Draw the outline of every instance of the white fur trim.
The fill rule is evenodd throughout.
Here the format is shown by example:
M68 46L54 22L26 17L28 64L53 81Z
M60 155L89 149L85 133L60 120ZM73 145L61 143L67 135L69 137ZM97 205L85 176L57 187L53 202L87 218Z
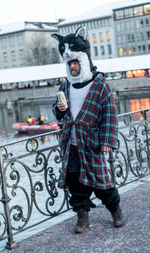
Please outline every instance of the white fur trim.
M91 79L93 75L90 68L90 63L88 57L86 53L80 51L80 52L71 51L70 49L66 49L63 55L63 57L65 61L66 65L67 77L68 80L71 84L81 82L81 83L87 81ZM80 66L80 74L77 76L73 76L71 75L68 63L70 61L75 59L78 59Z

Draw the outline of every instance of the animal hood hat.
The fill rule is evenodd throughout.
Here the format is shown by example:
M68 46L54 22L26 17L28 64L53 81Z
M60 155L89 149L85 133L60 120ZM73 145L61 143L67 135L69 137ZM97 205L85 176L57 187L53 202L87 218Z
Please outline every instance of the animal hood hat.
M67 73L67 77L68 81L72 84L85 82L91 79L93 75L96 71L96 67L93 66L90 55L90 44L88 40L87 39L87 32L86 28L82 26L83 27L79 27L75 33L72 33L65 36L62 36L58 34L52 34L52 38L53 36L59 43L59 51L64 60L65 60ZM70 73L69 66L69 62L74 61L74 60L79 62L80 66L80 74L77 76L72 76Z

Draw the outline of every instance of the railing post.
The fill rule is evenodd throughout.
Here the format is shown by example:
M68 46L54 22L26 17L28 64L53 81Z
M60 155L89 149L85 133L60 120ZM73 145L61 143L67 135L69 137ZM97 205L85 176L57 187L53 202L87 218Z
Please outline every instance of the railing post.
M16 243L13 240L12 229L10 216L9 207L9 203L10 199L7 194L6 181L6 176L4 174L3 157L2 153L2 149L0 147L0 169L1 183L2 197L0 201L3 203L5 216L6 220L7 233L8 239L8 240L6 244L5 248L10 250L16 247Z
M146 144L148 155L147 159L148 157L149 170L150 172L150 147L149 149L150 143L149 135L150 129L148 127L148 121L147 123L148 119L148 115L147 117L148 111L149 110L145 110L143 113L144 118L145 122L145 128L146 140Z
M113 156L113 152L111 150L109 153L108 163L109 161L111 173L113 183L116 185L115 174L114 164L115 160Z

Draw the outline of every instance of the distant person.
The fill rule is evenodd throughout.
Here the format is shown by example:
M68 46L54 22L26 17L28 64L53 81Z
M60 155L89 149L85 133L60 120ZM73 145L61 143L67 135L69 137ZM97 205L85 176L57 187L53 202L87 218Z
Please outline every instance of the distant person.
M43 125L44 123L44 116L43 115L39 115L38 119L37 120L37 124L39 125Z
M35 124L35 120L32 116L31 118L31 115L29 115L26 121L26 124L27 122L30 126L31 125Z

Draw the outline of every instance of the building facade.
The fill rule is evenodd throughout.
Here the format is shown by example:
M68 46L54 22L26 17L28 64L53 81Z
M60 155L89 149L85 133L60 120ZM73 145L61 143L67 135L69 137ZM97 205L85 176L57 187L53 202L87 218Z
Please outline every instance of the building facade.
M127 56L146 54L150 53L150 0L127 0L125 1L115 2L111 4L102 5L86 13L75 18L63 22L58 25L59 32L62 36L68 33L75 32L78 27L82 25L86 26L88 31L88 38L91 45L91 56L93 60L108 58Z
M63 22L58 25L59 33L62 35L76 31L78 27L82 25L87 27L88 31L88 39L90 43L91 47L91 53L92 59L96 60L99 59L112 58L116 56L115 50L116 51L115 46L114 27L112 15L104 17L94 18L91 20L78 21L75 23L71 23Z
M145 54L149 54L150 52L150 2L145 4L143 0L143 3L142 3L138 5L120 8L113 10L114 18L114 23L115 35L117 39L116 44L116 52L118 57L121 56L128 56Z
M0 67L1 69L5 68L9 68L29 66L47 64L60 62L60 58L58 52L56 40L49 35L58 31L57 26L58 22L53 23L43 22L28 22L20 22L13 24L0 27Z

